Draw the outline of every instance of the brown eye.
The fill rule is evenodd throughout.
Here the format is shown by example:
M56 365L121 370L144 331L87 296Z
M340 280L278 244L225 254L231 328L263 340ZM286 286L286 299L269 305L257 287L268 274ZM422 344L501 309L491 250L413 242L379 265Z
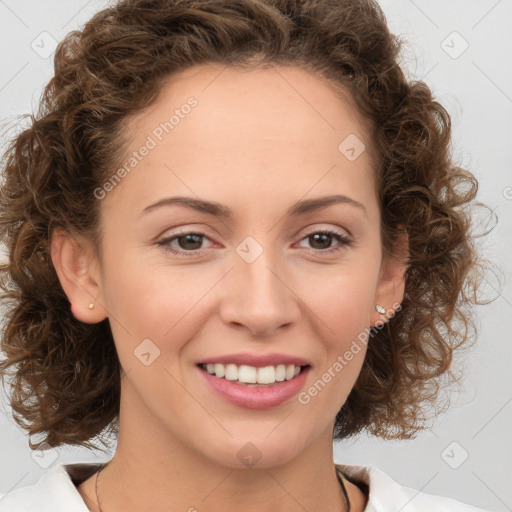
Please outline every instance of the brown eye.
M178 245L181 249L190 250L195 250L199 249L202 244L202 236L197 234L187 234L174 238L178 241Z
M346 246L350 245L351 242L349 238L335 231L319 231L313 232L307 235L301 240L307 240L314 251L322 253L330 253L341 250ZM338 245L333 247L332 244L333 241L338 243Z
M308 237L310 241L311 246L315 249L329 249L334 238L333 236L325 233L317 233L309 236Z
M189 232L191 233L181 233L163 239L157 243L159 246L163 246L165 250L178 254L184 254L188 252L192 253L201 250L204 239L208 239L209 240L207 236L201 233Z

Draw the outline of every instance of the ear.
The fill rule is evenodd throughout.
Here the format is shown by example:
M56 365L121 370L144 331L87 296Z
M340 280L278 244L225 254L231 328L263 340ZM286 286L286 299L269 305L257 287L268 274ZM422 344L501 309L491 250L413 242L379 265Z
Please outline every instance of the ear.
M74 317L85 323L98 323L107 317L106 311L102 306L103 301L101 293L102 289L98 262L90 242L77 238L66 230L58 227L53 234L51 244L51 257L62 287L71 304L71 310ZM93 304L92 308L88 307Z
M401 303L403 299L405 287L405 275L409 253L409 245L407 232L403 231L392 245L392 254L384 256L381 265L374 304L382 306L386 312L378 312L375 308L371 313L371 326L379 326L388 321L401 307Z

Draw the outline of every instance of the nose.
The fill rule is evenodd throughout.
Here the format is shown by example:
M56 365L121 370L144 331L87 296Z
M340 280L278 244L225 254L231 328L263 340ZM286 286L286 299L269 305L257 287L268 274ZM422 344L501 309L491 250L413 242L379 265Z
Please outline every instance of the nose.
M256 260L250 263L237 256L238 260L227 278L222 300L220 314L224 323L240 328L247 328L254 336L268 336L274 334L279 329L291 325L297 321L300 312L298 296L293 292L293 279L290 272L284 269L284 264L278 264L276 258L272 256L270 250L264 250Z

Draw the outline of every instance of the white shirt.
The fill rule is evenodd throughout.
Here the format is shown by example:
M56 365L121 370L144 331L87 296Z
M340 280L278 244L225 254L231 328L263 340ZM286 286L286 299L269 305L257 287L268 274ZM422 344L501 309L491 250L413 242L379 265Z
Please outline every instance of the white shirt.
M19 488L5 494L0 494L0 512L89 512L76 487L94 473L98 469L98 465L93 463L77 463L73 464L58 464L44 474L36 484ZM346 475L353 480L366 483L369 487L369 500L364 512L489 512L452 499L431 495L401 486L385 473L372 465L366 466L344 465L335 465Z

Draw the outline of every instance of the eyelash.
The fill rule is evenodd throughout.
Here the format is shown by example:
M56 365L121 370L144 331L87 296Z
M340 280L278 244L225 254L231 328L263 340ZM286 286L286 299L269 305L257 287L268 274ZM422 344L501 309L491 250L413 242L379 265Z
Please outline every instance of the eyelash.
M312 249L314 252L322 254L331 254L340 251L346 247L351 245L352 241L346 236L331 230L318 230L306 234L301 240L301 241L308 238L313 235L318 234L331 236L339 242L340 246L327 249ZM158 246L162 246L165 250L177 255L184 256L194 256L200 254L201 250L192 251L178 250L171 249L170 242L189 235L195 235L210 240L205 234L198 232L183 232L172 236L165 238L156 243Z

